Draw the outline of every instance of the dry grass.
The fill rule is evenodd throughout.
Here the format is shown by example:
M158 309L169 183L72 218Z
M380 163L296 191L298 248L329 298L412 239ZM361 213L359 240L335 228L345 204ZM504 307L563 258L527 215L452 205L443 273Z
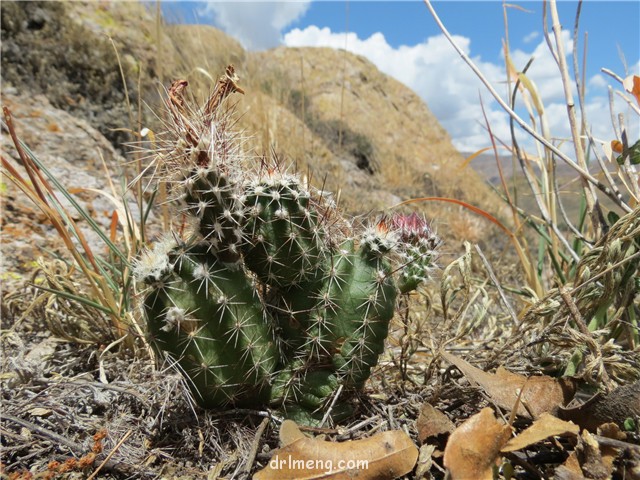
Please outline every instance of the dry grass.
M524 308L518 316L516 334L526 345L537 346L527 351L531 368L547 367L555 373L577 377L606 391L616 385L638 379L640 372L636 360L640 346L638 342L638 230L636 225L638 216L638 193L633 179L638 177L630 157L618 164L614 174L604 163L596 142L589 133L588 121L581 107L584 103L583 77L578 66L577 50L573 51L575 77L569 78L555 2L545 3L545 14L550 16L553 33L546 31L547 43L557 49L558 73L565 87L566 105L577 105L567 110L573 139L573 155L566 154L554 144L554 134L545 128L545 108L532 81L526 75L527 65L521 72L511 63L507 41L505 48L511 93L508 104L502 99L469 58L457 50L511 117L513 127L517 124L536 140L536 152L531 154L518 145L513 134L508 148L525 176L527 194L534 198L537 211L524 209L516 199L522 197L522 190L514 197L514 187L501 172L500 192L511 214L512 243L519 257L524 284L508 290L518 294L511 302ZM582 208L577 211L566 207L567 195L559 190L556 162L563 162L576 174L575 192L582 200ZM515 100L522 97L529 114L528 122L514 112ZM598 159L596 172L591 172L584 157L589 148ZM490 137L499 168L498 146L505 145L503 140ZM579 9L575 18L574 45L578 45ZM509 350L519 359L523 344L509 346ZM579 98L575 102L572 91L573 81L577 84ZM618 127L621 137L617 142L626 142L626 133ZM635 100L629 99L632 108L634 100L640 106L640 96L635 92ZM457 48L444 26L440 23L443 32ZM435 19L439 20L431 4L426 2ZM607 214L604 205L612 205L613 209ZM637 107L631 112L640 113Z

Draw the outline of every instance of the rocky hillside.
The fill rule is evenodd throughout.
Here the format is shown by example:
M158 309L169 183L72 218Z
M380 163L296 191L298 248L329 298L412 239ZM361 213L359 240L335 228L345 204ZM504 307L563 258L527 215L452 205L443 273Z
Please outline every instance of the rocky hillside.
M126 2L6 2L2 3L2 101L14 110L18 131L29 131L37 154L49 156L47 162L63 162L90 176L102 177L95 165L105 149L94 135L104 136L115 150L108 153L108 158L131 155L126 144L134 139L129 133L146 126L157 132L162 130L161 90L175 78L186 78L195 97L202 99L229 62L234 64L246 94L237 98L238 124L251 137L246 146L258 155L273 148L283 160L308 173L313 183L340 192L341 203L354 214L383 210L409 198L428 196L452 196L486 208L495 201L475 172L457 170L463 158L452 146L450 138L418 96L407 87L378 71L374 65L362 57L331 49L283 48L257 53L244 51L236 41L210 26L166 25L154 9L145 9L142 4ZM474 222L468 213L455 207L430 203L419 206L433 216L443 237L461 238L473 233L468 226ZM50 119L57 109L86 124L86 143L70 138L83 128L66 129L59 121L50 129L41 122L45 109ZM2 188L5 206L11 208L23 201L6 181ZM109 165L116 179L125 160L120 159ZM79 143L89 148L92 154L77 152ZM12 242L5 224L4 241ZM3 144L10 143L3 130ZM40 232L44 246L47 232ZM42 107L33 104L41 97ZM55 143L56 155L49 155Z

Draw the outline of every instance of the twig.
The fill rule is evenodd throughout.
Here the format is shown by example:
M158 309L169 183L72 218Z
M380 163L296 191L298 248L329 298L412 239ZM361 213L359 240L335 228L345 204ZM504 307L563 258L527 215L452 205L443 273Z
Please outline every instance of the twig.
M321 427L327 422L330 416L332 410L343 389L343 384L341 384L333 396L331 403L326 411L320 424Z
M531 190L534 194L534 199L545 224L549 226L555 235L572 257L576 263L580 260L579 256L574 250L551 217L548 208L541 199L541 195L538 189L530 171L527 168L522 150L520 148L515 135L514 122L516 119L510 116L510 128L513 146L518 160L526 180ZM518 82L517 81L511 100L511 104L515 105L516 96L518 89Z
M375 422L380 419L380 415L377 414L368 418L350 427L336 438L340 439L349 438L353 435L353 433L362 428L370 424Z
M566 58L564 44L562 36L562 29L558 15L556 0L549 0L552 20L553 24L552 26L556 42L558 65L560 71L564 92L571 133L577 162L580 167L586 171L588 170L576 115L575 106ZM596 195L592 185L584 178L582 179L587 207L594 228L598 232L602 230L602 215L598 213L599 207L596 200Z
M508 300L500 284L497 279L493 270L490 264L484 255L479 245L475 244L475 248L481 259L492 281L497 289L501 299L506 307L516 327L520 326L519 325L519 321L516 314Z
M631 97L630 97L624 93L616 89L615 94L617 95L626 103L628 104L628 107L632 109L636 114L640 115L640 107L633 101Z
M208 412L211 417L223 417L241 415L248 415L261 417L265 417L276 421L282 424L283 418L277 416L268 411L253 410L253 409L236 408L231 410L216 411Z
M260 442L266 428L269 423L269 418L264 418L260 424L256 432L252 446L242 471L248 476L250 472L258 452Z
M633 444L619 440L592 434L593 438L597 441L599 445L609 447L618 448L627 451L636 455L640 455L640 445Z
M615 138L620 138L621 134L619 127L616 121L615 109L614 104L614 96L613 89L609 84L608 89L608 98L610 118L611 123L614 133Z
M498 153L496 142L496 138L493 133L491 127L482 99L482 97L479 93L479 100L485 124L493 150L497 168L498 170L500 180L507 203L511 209L514 223L517 229L519 229L521 225L518 216L517 207L514 201L511 197L510 191L507 185ZM511 81L510 76L506 76L510 86ZM505 50L505 55L508 55L508 46ZM505 15L505 23L506 21L506 13Z
M96 469L86 480L93 480L102 468L109 462L111 458L121 446L132 434L133 430L128 430L125 434Z
M109 384L105 384L98 382L93 382L81 380L48 381L45 379L36 379L35 383L48 386L69 385L74 385L80 387L98 388L122 393L133 396L147 408L150 406L148 399L138 392L128 388L111 383Z
M555 193L555 197L562 217L566 225L576 238L581 240L590 245L593 245L594 241L587 239L573 224L568 215L566 211L560 194L560 190L558 184L558 179L556 173L556 165L554 161L553 166L553 189Z
M548 26L548 7L547 9L548 2L543 0L542 4L543 10L542 14L543 18L543 35L548 48L549 52L553 58L556 64L558 64L558 60L556 51L553 48L551 37L549 33Z
M601 71L606 74L610 76L620 83L623 84L623 79L612 71L606 68L601 68ZM640 107L630 99L622 94L622 97L636 113L640 115Z
M622 195L605 164L604 163L601 156L598 151L596 147L596 143L591 132L588 132L587 135L590 145L592 151L607 181L615 195L622 201L623 199Z
M15 416L6 413L2 413L1 418L21 426L33 432L42 437L47 438L57 443L67 447L76 453L83 451L82 446L74 442L73 442L62 436L45 428Z
M584 39L583 57L582 68L579 67L578 43L579 26L582 4L582 0L580 0L577 7L573 33L573 49L572 53L573 63L574 80L577 93L578 91L578 100L580 108L581 120L580 130L582 135L586 132L587 126L585 104L586 69L588 37L588 32L585 32ZM583 76L579 76L581 72Z
M392 405L388 405L386 409L387 416L390 428L393 430L397 429L399 427L397 427L393 413L393 409Z
M606 74L610 76L616 80L621 84L623 83L623 79L614 72L606 68L601 68L601 71Z
M520 452L507 452L502 454L507 458L513 463L521 467L536 478L541 479L545 478L541 474L539 470L535 468L532 464L517 454Z

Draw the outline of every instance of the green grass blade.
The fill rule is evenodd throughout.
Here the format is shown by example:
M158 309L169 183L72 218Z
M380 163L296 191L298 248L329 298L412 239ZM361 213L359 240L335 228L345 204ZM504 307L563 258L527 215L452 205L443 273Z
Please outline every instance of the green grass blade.
M104 242L112 252L122 259L128 266L129 264L128 260L124 254L117 246L112 243L108 237L96 223L91 216L87 213L85 209L81 207L73 197L67 190L43 164L24 142L20 141L21 146L40 170L44 172L48 179L67 199L81 216L87 221L89 225Z
M34 288L48 292L58 296L72 300L101 311L109 315L115 314L109 309L100 304L81 296L43 286L30 283Z

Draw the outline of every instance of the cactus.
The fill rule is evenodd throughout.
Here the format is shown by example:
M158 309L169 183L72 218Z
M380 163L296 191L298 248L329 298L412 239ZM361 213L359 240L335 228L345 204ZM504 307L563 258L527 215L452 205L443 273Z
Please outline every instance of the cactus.
M262 304L249 277L241 269L231 270L210 253L208 243L199 243L192 246L176 245L169 249L164 244L147 255L147 263L160 265L155 276L147 276L151 289L145 300L149 334L152 344L160 350L170 353L189 380L188 384L196 400L205 407L215 407L229 405L253 405L257 399L267 400L271 375L278 357L275 341Z
M185 211L197 220L199 232L202 236L204 241L208 243L216 256L227 263L232 263L239 260L239 247L242 242L242 231L240 226L245 214L241 200L235 196L235 191L232 184L226 174L213 167L208 166L194 169L185 177L184 186L184 201L186 205Z
M313 206L311 192L302 186L300 179L294 176L273 171L246 186L247 223L245 228L248 239L243 248L245 265L263 282L268 285L281 288L299 284L306 284L313 280L326 261L326 237L322 220Z
M433 267L433 257L440 241L432 232L428 224L416 214L406 216L396 216L381 222L389 225L385 227L399 233L399 241L397 245L397 252L400 256L401 272L398 282L398 287L401 293L407 293L416 289L419 285L427 280Z
M189 106L182 95L187 82L175 82L169 92L169 109L173 119L173 131L158 153L161 180L168 182L183 215L189 218L190 231L185 235L176 233L139 258L136 268L137 277L149 287L144 300L150 343L166 354L183 373L196 401L205 408L269 406L302 423L319 424L329 404L334 422L351 414L349 397L363 387L381 355L399 294L414 290L428 278L438 240L425 221L417 215L384 217L365 229L356 228L344 218L326 193L317 191L296 175L286 171L276 159L264 159L258 168L245 166L239 139L230 128L230 115L221 107L227 95L239 89L231 66L202 111Z

